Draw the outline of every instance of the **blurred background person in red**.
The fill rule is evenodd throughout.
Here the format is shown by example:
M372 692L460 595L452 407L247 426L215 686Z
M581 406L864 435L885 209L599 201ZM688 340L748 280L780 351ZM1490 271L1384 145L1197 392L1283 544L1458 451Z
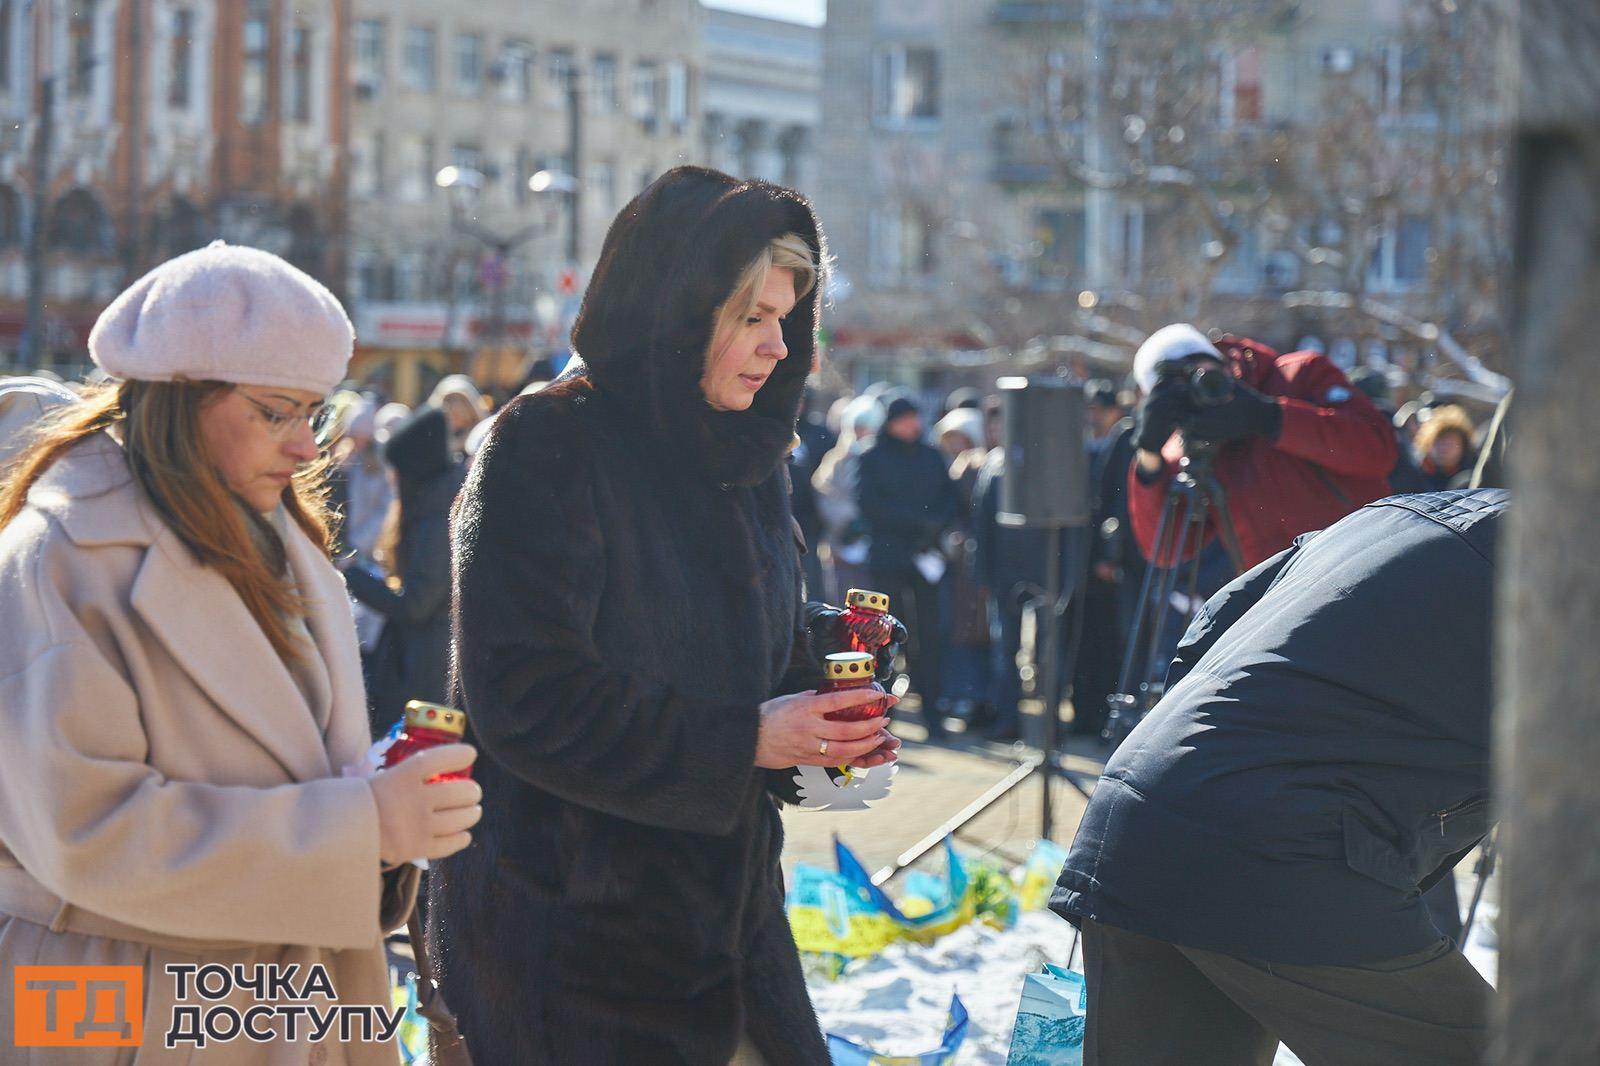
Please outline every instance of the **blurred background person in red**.
M1298 534L1323 528L1359 507L1389 494L1387 477L1395 462L1396 438L1389 421L1337 366L1315 350L1280 354L1262 343L1226 335L1216 344L1190 324L1172 324L1153 333L1135 354L1134 374L1145 396L1138 413L1135 469L1129 480L1129 506L1132 529L1147 559L1156 552L1155 536L1166 493L1185 455L1198 452L1197 441L1212 446L1214 476L1225 493L1241 554L1240 567L1247 569L1289 546ZM1226 397L1208 403L1197 388L1197 375L1208 371L1226 373ZM1178 558L1188 557L1201 545L1183 544ZM1208 521L1202 541L1215 537L1215 523Z

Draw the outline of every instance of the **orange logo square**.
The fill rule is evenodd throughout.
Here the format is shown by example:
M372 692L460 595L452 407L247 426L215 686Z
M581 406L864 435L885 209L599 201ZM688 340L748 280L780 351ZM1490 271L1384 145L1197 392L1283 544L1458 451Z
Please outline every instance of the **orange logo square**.
M14 1047L98 1047L139 1046L143 1035L143 968L136 966L18 966L14 974Z

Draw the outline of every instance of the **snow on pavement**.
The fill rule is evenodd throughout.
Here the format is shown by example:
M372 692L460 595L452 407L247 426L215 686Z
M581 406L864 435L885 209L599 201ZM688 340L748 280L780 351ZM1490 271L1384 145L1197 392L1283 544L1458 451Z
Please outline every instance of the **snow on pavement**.
M823 1029L886 1055L915 1055L938 1047L952 991L960 996L970 1014L969 1034L956 1061L959 1066L1004 1066L1024 976L1039 971L1045 962L1066 963L1075 939L1073 926L1049 912L1024 913L1014 929L1003 932L975 922L929 945L896 944L834 982L815 976L808 983ZM1496 977L1497 947L1493 926L1496 909L1496 882L1490 881L1465 953L1492 983ZM1473 879L1464 875L1458 883L1464 908L1472 896ZM1299 1066L1299 1059L1286 1049L1281 1049L1275 1066ZM1081 968L1081 956L1073 957L1073 968Z

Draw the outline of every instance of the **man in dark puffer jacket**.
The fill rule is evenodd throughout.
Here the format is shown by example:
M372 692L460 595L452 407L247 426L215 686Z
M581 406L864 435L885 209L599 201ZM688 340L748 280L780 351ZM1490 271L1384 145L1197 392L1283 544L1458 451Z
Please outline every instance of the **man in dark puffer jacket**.
M1085 1066L1268 1066L1281 1039L1309 1063L1476 1064L1484 1047L1490 987L1431 922L1421 893L1449 872L1488 830L1491 613L1495 535L1507 495L1487 490L1398 497L1374 503L1262 563L1213 597L1195 619L1170 670L1165 696L1114 754L1089 804L1050 905L1082 928L1089 996Z

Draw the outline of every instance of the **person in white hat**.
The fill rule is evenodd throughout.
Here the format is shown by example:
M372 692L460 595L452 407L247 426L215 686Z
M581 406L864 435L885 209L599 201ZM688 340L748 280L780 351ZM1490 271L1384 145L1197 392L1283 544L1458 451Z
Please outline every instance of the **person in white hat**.
M50 417L0 483L0 610L7 622L0 648L0 716L8 733L0 749L0 1033L41 1009L13 974L16 966L132 966L143 987L122 992L144 1006L138 1046L76 1048L73 1063L162 1062L186 1012L255 1011L255 1038L212 1043L206 1062L393 1064L396 1050L378 1027L347 1044L335 1032L314 1043L293 1002L314 967L323 967L341 1004L390 1004L383 934L405 920L417 890L413 859L445 857L467 845L482 791L471 781L428 782L433 775L470 766L472 747L442 746L373 776L341 775L371 744L356 641L342 580L327 556L329 534L314 427L323 398L344 375L354 339L347 315L325 287L273 254L219 242L160 265L118 296L91 331L90 356L112 379ZM166 964L290 975L290 985L235 985L212 1003ZM42 1061L21 1049L6 1061Z
M1281 354L1256 341L1226 335L1215 343L1192 325L1179 322L1155 331L1137 351L1132 371L1144 395L1137 415L1135 471L1129 482L1130 524L1143 555L1152 559L1158 551L1155 539L1167 490L1186 455L1209 454L1216 479L1225 491L1244 570L1288 547L1300 533L1326 527L1357 508L1389 494L1386 477L1395 460L1395 440L1386 418L1324 355L1311 350ZM1191 555L1201 547L1191 542L1161 554L1163 564Z

